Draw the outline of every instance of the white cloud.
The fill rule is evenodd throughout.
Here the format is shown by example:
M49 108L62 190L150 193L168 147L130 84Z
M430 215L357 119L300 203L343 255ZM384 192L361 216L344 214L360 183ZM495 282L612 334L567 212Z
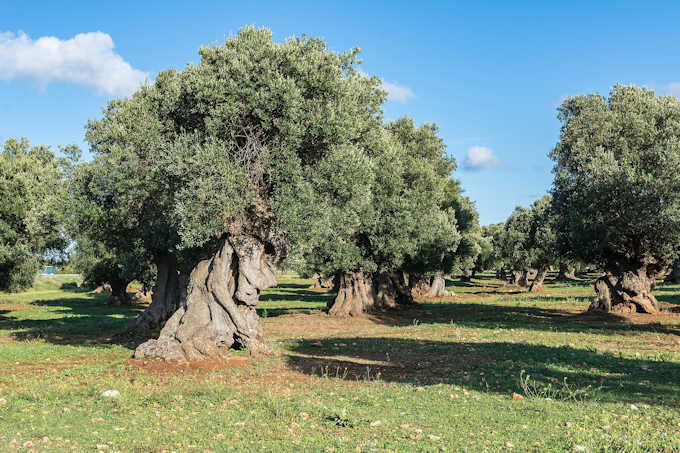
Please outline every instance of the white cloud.
M101 32L81 33L70 39L62 40L55 37L46 36L33 40L23 32L16 33L6 32L0 34L0 79L8 80L23 79L35 82L42 88L53 82L68 82L90 87L101 93L117 96L125 96L130 94L142 84L149 75L144 72L133 68L119 55L115 53L113 40L108 34Z
M473 146L467 150L465 159L463 162L463 167L467 169L483 169L496 168L501 166L501 161L493 152L489 147Z
M397 101L395 102L405 103L412 99L415 99L416 97L412 90L408 87L393 83L383 81L383 89L388 92L388 100Z

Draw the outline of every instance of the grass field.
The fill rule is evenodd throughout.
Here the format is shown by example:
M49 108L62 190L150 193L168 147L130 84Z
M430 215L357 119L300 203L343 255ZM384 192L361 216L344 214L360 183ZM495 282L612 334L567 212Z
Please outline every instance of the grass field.
M74 278L39 279L32 291L19 294L0 294L0 451L217 452L222 451L538 451L680 451L680 312L680 286L660 286L655 293L665 308L660 315L613 316L583 314L593 292L589 281L546 285L546 293L534 296L487 277L468 283L448 281L457 296L438 301L422 301L410 309L346 320L330 318L321 311L331 294L308 290L309 281L283 276L278 287L262 294L260 313L268 340L277 354L255 359L237 352L227 363L182 365L130 358L138 340L114 335L144 307L107 308L105 296L60 286ZM121 398L109 399L100 396L106 390L119 390Z

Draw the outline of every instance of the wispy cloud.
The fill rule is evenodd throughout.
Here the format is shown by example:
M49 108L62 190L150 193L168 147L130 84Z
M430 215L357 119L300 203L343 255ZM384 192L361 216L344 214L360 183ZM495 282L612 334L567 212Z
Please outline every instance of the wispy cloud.
M383 86L384 90L388 92L388 100L404 103L416 98L416 97L412 90L408 87L394 83L383 81Z
M678 97L680 97L680 82L673 82L666 85L665 90L668 94Z
M491 148L480 146L472 146L467 150L465 158L463 162L463 167L467 169L474 170L487 169L500 167L502 164L500 160L493 152Z
M36 83L43 89L53 82L67 82L87 86L101 93L117 96L129 95L143 83L148 76L145 72L135 69L114 51L114 42L108 34L101 32L81 33L70 39L62 40L55 37L46 36L33 40L24 33L0 32L0 79L9 80L28 80Z

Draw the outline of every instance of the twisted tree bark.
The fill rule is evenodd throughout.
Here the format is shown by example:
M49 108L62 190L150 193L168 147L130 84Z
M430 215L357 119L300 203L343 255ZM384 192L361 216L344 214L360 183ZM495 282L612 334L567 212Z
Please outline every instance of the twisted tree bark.
M542 290L542 286L548 270L548 266L541 266L537 271L537 273L529 288L529 292L539 292Z
M402 271L394 271L373 275L360 271L352 273L340 273L338 277L338 290L336 298L328 302L328 315L343 317L359 315L363 313L378 311L396 307L400 305L413 303L413 300L406 286Z
M413 297L420 298L429 298L446 297L455 295L454 293L446 290L445 287L445 280L442 272L438 272L432 276L425 276L419 275L413 276L410 282L411 293Z
M309 289L320 290L328 290L336 288L336 276L327 277L320 275L315 275L315 283L309 287Z
M219 248L211 258L199 262L190 274L185 298L181 298L182 304L166 323L157 340L149 340L138 347L134 357L155 357L178 361L209 359L221 359L226 357L230 348L247 349L253 354L268 352L255 308L258 304L260 291L276 284L275 271L279 258L273 246L262 239L249 234L242 233L237 235L229 235L221 240Z
M620 275L614 275L610 272L595 281L596 297L589 307L589 311L597 311L627 313L638 312L653 314L657 313L659 304L652 292L655 286L656 277L661 270L666 268L668 263L651 258L645 257L640 262L628 264L624 270L620 271Z
M343 272L339 274L339 286L337 295L328 305L328 311L329 315L343 317L352 316L356 316L372 310L375 306L377 301L377 293L370 274L362 271L351 273L347 273Z

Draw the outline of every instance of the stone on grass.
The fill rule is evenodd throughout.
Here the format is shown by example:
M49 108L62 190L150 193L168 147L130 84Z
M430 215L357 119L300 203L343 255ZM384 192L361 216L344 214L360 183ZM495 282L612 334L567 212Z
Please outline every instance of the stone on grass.
M101 396L105 398L119 398L120 396L120 392L117 390L107 390L102 393Z

